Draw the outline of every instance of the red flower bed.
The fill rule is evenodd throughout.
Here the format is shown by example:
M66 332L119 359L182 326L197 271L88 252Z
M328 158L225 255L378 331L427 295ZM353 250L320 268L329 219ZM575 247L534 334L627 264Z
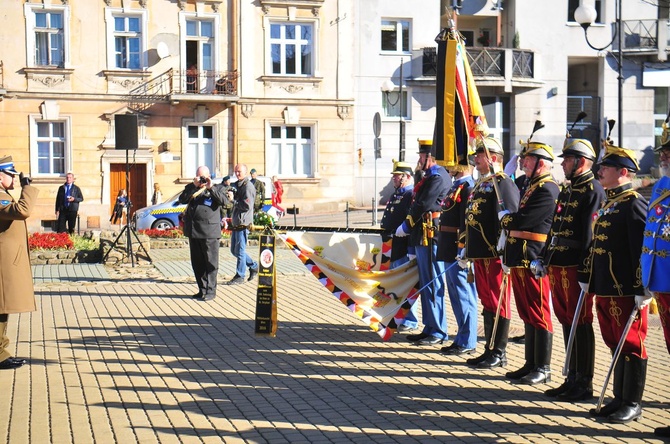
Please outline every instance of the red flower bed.
M176 228L162 230L158 229L153 229L139 230L139 233L146 235L151 238L180 238L184 237L182 229L174 227Z
M74 245L68 233L31 233L28 238L29 250L52 250L73 249Z

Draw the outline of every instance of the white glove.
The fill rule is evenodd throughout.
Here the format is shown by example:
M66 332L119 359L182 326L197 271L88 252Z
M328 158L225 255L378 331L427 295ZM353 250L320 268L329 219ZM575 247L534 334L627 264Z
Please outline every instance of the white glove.
M498 213L498 219L501 220L502 220L505 215L510 214L510 211L508 210L503 210L499 212Z
M507 237L507 233L506 230L502 230L497 244L497 250L498 252L502 252L504 250L506 242Z
M588 293L589 288L589 284L584 282L578 282L580 289L586 293Z
M501 264L502 269L505 274L509 275L510 273L510 268L504 264L503 258L504 257L500 256Z
M405 237L410 233L407 231L405 231L405 223L403 222L397 229L395 233L395 236L398 237Z
M636 295L635 298L635 302L636 306L640 311L649 305L652 299L652 295L648 295L644 294L646 295Z
M410 261L415 259L416 257L416 255L414 254L407 254L407 256Z
M461 248L458 253L456 257L457 263L458 261L458 266L463 269L468 269L470 264L468 260L466 259L465 258L465 253L464 248Z
M518 156L516 153L507 163L504 168L504 171L506 175L511 177L515 175L518 165Z

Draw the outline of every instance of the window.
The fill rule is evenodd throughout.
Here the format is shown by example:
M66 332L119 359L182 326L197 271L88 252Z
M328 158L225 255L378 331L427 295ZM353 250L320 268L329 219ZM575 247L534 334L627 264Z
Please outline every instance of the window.
M33 121L32 129L34 136L34 149L31 157L35 162L37 170L36 175L62 175L66 173L66 150L67 146L66 129L66 123L61 121Z
M115 67L129 69L141 69L141 56L142 52L141 43L141 24L140 17L134 16L114 16L114 23Z
M279 75L291 75L312 76L314 73L314 56L313 25L308 23L280 23L282 24L270 23L270 50L272 74Z
M410 22L405 20L382 20L381 29L381 51L404 52L410 52Z
M399 103L399 90L387 93L382 91L382 106L385 117L400 117L401 111L401 103ZM407 90L403 89L402 94L402 111L404 119L409 119L408 98L408 94Z
M148 63L146 58L147 48L146 37L144 31L147 25L147 15L146 11L140 10L130 13L124 12L124 10L112 8L105 8L105 17L107 28L107 64L110 69L135 70L140 70L146 67Z
M314 168L313 162L314 156L313 150L314 146L312 137L313 131L313 127L309 126L282 126L270 126L270 148L267 153L268 163L268 170L278 175L285 177L312 177Z
M55 66L62 67L64 61L63 32L63 17L62 13L54 12L41 12L35 14L35 18L36 22L35 27L35 64L41 66Z
M187 44L186 48L187 54L187 68L193 68L200 71L204 70L206 71L214 69L213 51L215 43L214 26L213 21L207 20L186 20L186 36Z
M185 174L188 176L195 173L196 169L200 166L205 165L213 172L217 170L215 161L214 140L214 130L213 126L203 125L188 125L187 130L186 151L184 155L184 162Z
M568 22L575 22L574 14L575 10L579 7L582 0L568 0ZM595 0L594 6L597 12L597 17L595 23L603 24L602 17L602 0Z

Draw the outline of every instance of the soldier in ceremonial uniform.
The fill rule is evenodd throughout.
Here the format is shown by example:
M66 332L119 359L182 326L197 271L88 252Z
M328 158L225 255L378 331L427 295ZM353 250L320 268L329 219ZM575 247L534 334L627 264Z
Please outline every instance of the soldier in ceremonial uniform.
M551 168L554 157L552 146L539 142L531 142L529 138L525 145L522 167L528 179L527 185L516 212L506 210L499 213L506 239L504 244L503 263L511 270L511 279L517 310L525 325L525 364L519 369L506 374L507 378L520 383L532 385L551 381L550 370L553 330L551 317L549 281L547 277L536 277L530 269L530 264L538 258L547 238L559 190L558 186L551 176Z
M408 254L408 237L395 237L394 234L398 227L406 218L412 201L413 187L413 179L414 169L409 163L401 162L394 162L394 168L392 172L392 179L395 189L394 193L387 204L381 220L380 227L394 238L392 239L391 260L390 268L395 268L409 261ZM418 305L414 303L409 313L398 327L399 332L409 331L417 328L418 322L416 315Z
M420 182L415 185L414 198L406 220L397 228L395 236L400 237L409 235L409 246L415 248L419 277L420 286L425 287L421 292L422 320L425 327L420 334L408 335L407 339L417 345L429 345L440 344L448 338L446 316L444 309L445 281L444 275L444 262L436 260L437 248L437 238L434 234L439 222L441 203L449 189L451 180L445 169L436 163L433 152L432 141L419 141L420 145L419 154L419 160L425 173Z
M502 210L501 205L513 212L518 209L519 193L514 181L502 172L503 152L502 146L496 138L487 137L477 142L474 160L475 166L480 176L468 198L466 210L466 223L465 248L459 255L460 260L466 259L472 261L474 265L475 283L478 295L483 305L483 314L485 338L485 350L483 354L467 360L468 364L478 368L487 369L507 365L506 350L511 315L510 300L510 285L506 286L500 301L503 272L501 260L496 247L500 233L500 224L496 214ZM502 304L495 334L495 342L492 349L489 348L494 326L498 304ZM494 179L500 193L498 197L494 183Z
M647 213L641 259L642 283L647 291L653 293L658 304L660 317L667 348L670 353L670 277L667 272L670 268L670 141L667 137L667 130L665 127L664 136L665 143L656 149L660 156L659 169L663 177L654 185ZM655 435L670 438L670 426L655 428Z
M567 181L559 194L548 238L541 257L535 264L535 274L541 276L548 275L551 288L554 313L562 326L564 340L566 347L578 302L581 295L578 276L585 274L584 263L589 253L589 246L591 242L593 216L600 207L605 195L602 185L595 177L591 169L596 158L596 153L590 142L585 139L571 138L568 133L561 156L563 158L562 167ZM583 297L583 303L577 322L567 378L560 386L546 391L546 395L569 401L589 400L593 395L592 380L594 371L595 343L593 328L593 294L587 293Z
M447 167L453 181L442 206L442 212L439 225L437 259L445 262L447 290L458 328L458 332L451 345L442 348L441 352L448 355L463 355L475 353L477 339L477 299L474 283L468 279L469 263L463 268L453 265L460 250L464 248L465 242L465 213L468 197L474 187L471 171L471 167L466 160L461 164Z
M595 304L602 336L607 345L613 353L623 336L625 326L634 309L639 309L636 318L623 341L621 353L614 369L613 380L614 399L598 411L591 409L590 413L594 416L603 417L614 423L626 423L639 418L642 412L641 401L644 389L647 369L647 355L644 343L647 333L647 321L649 297L645 295L641 279L640 259L646 215L647 201L632 188L632 177L639 168L634 151L607 144L598 172L599 179L606 191L606 200L596 214L593 224L593 238L587 263L586 281L579 283L585 290L596 294Z

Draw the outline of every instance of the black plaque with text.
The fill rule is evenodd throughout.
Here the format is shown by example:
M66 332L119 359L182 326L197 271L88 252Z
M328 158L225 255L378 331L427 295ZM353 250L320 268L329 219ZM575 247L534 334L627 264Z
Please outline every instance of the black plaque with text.
M276 336L277 324L276 278L275 268L275 235L262 234L260 242L259 267L258 284L256 301L255 332L256 335L263 335Z

